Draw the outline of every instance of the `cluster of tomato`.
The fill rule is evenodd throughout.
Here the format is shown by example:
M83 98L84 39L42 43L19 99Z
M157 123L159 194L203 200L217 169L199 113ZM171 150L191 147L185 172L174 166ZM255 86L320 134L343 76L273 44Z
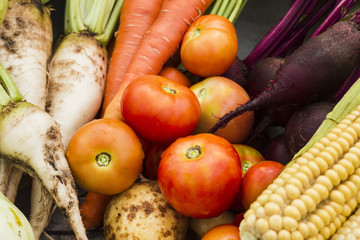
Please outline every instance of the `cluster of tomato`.
M225 18L215 15L206 15L197 19L190 27L183 40L180 53L182 62L188 71L204 79L194 83L174 67L164 68L160 74L143 76L133 81L125 90L122 98L121 109L124 121L109 119L97 125L96 120L86 125L73 136L68 147L67 156L77 184L89 191L107 195L116 194L128 188L141 173L147 178L158 180L163 195L176 210L190 217L197 218L209 218L214 217L229 209L239 212L244 211L269 183L279 174L283 167L280 163L265 160L259 152L253 148L242 144L251 132L254 122L254 112L248 112L232 120L223 128L214 134L207 133L223 115L249 100L248 94L238 83L221 76L232 64L237 56L238 42L233 24Z

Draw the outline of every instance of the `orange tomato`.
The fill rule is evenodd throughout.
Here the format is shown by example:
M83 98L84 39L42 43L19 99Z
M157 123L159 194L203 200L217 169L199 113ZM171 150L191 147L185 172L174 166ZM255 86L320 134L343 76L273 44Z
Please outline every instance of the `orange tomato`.
M222 225L218 225L212 228L207 232L205 234L201 239L202 240L240 240L240 232L238 227L234 225L230 224L220 224Z
M67 155L68 162L76 183L87 191L105 195L113 195L121 192L131 186L138 177L142 169L144 154L141 144L138 137L132 129L122 121L114 119L96 119L82 126L73 136L69 142L66 155Z
M167 78L175 81L187 87L190 87L192 84L189 78L182 72L176 68L175 67L165 66L161 71L159 74L160 75Z
M236 59L238 51L238 42L235 27L227 18L217 15L203 15L193 22L184 36L180 50L180 54L183 65L192 73L201 77L217 76L222 74L228 70Z

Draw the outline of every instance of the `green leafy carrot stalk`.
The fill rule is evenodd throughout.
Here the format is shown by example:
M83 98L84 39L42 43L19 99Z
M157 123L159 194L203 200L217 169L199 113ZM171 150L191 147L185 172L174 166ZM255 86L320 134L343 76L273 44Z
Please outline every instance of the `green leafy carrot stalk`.
M237 20L239 16L247 2L247 0L217 0L213 3L212 7L209 8L205 14L213 14L222 16L226 18L234 24Z

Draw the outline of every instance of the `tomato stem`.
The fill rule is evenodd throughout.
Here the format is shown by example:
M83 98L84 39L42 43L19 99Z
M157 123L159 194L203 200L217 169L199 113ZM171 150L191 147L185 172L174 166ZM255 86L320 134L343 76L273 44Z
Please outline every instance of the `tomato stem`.
M110 164L111 160L111 155L105 152L103 152L96 155L96 163L101 167L108 166Z
M201 147L198 145L194 145L196 146L193 146L187 149L186 154L186 158L189 159L195 159L199 157L202 153L201 151Z
M173 89L166 86L163 86L162 89L166 92L172 94L176 94L177 93L176 89Z
M200 28L196 29L196 31L194 33L193 38L195 38L199 36L201 32L201 29Z

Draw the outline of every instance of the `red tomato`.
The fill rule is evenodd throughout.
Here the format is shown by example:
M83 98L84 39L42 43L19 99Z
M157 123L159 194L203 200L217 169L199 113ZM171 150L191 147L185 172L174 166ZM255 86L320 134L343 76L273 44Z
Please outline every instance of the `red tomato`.
M199 101L193 92L188 88L174 81L158 75L146 75L136 79L128 85L123 94L121 105L122 114L125 122L131 126L140 137L153 143L160 143L165 144L173 142L177 138L186 136L194 130L199 120L201 111Z
M121 192L126 189L135 182L142 169L144 154L140 141L134 131L122 121L114 119L96 119L86 124L75 133L70 140L66 153L69 165L77 184L81 187L90 192L106 195L113 195Z
M242 167L242 176L244 176L245 172L252 166L255 164L265 160L265 159L260 152L256 150L256 149L246 145L240 144L233 144L239 155L241 161ZM235 199L230 208L232 210L238 212L242 211L245 209L242 203L242 197L240 193L240 187L239 190L236 195Z
M239 228L231 224L221 224L223 225L218 225L212 228L207 232L205 234L201 239L202 240L240 240L240 233Z
M207 78L193 85L190 89L195 93L199 100L201 108L201 114L199 122L193 133L203 133L207 132L218 122L219 118L250 100L250 99L247 93L240 85L229 79L224 77L217 76ZM215 134L222 137L235 144L244 142L252 130L254 123L254 114L252 110L251 112L247 112L235 118L228 123L227 126L217 131Z
M242 212L236 215L232 223L234 225L238 227L239 227L241 222L244 218L245 211Z
M193 22L184 36L180 50L180 54L183 65L192 73L201 77L217 76L222 74L227 71L236 59L238 51L238 42L235 27L229 20L224 17L217 15L203 15Z
M242 202L245 209L249 208L251 203L255 201L260 194L266 189L269 184L271 184L282 171L284 166L281 163L273 161L262 161L252 166L248 170L244 175L243 180L240 187L240 194L242 197Z
M169 203L179 212L187 216L195 218L206 218L215 217L227 210L233 201L242 179L241 170L241 165L238 154L233 146L226 139L211 134L205 133L206 134L191 135L178 139L167 148L162 154L158 172L158 180L161 191Z
M173 80L187 87L190 87L192 84L189 78L182 72L176 68L175 67L165 66L161 71L159 74L160 75L172 80Z
M156 180L158 175L158 168L160 163L161 157L162 152L167 148L167 145L152 144L149 148L145 155L143 172L142 172L144 176L145 177L149 179Z

